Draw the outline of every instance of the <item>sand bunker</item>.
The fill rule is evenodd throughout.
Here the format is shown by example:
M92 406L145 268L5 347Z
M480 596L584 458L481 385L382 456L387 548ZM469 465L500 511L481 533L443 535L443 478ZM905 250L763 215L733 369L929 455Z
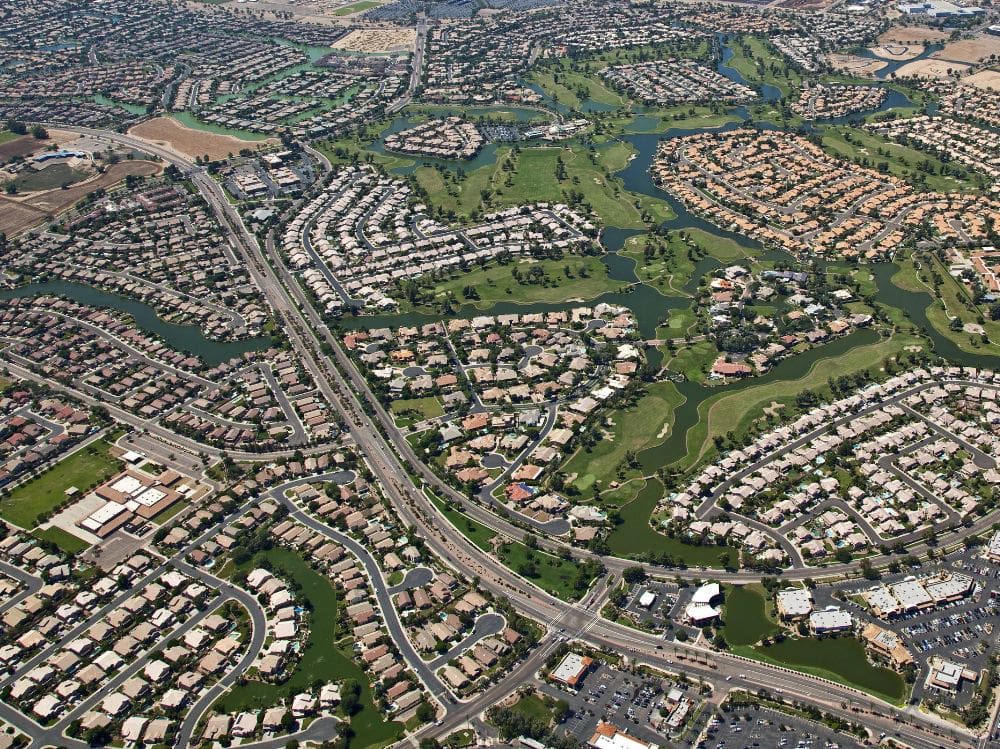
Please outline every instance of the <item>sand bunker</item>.
M245 148L257 149L279 144L279 140L272 138L256 141L241 139L231 135L198 130L187 127L169 117L158 117L142 123L130 129L128 134L167 148L183 156L193 158L207 155L211 159L226 158L230 152L234 154Z

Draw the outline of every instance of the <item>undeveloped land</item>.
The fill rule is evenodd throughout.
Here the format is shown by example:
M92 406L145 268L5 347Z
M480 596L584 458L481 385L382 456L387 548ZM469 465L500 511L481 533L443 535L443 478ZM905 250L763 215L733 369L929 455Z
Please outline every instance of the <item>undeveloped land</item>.
M894 43L905 44L921 44L925 41L930 42L937 42L947 40L950 34L940 30L917 26L913 27L896 26L881 34L878 39L881 44L890 44Z
M985 70L973 74L962 79L962 84L967 85L986 90L993 90L1000 91L1000 71L992 70Z
M136 160L120 162L109 166L102 174L64 189L54 189L32 194L20 200L5 198L0 203L0 231L12 236L55 217L69 208L86 195L100 188L107 188L122 180L129 175L147 176L159 173L162 169L162 164L149 161Z
M870 51L879 58L898 61L905 60L910 60L917 57L924 51L922 45L919 46L894 43L890 43L870 48Z
M968 70L969 66L953 62L926 58L905 64L897 72L897 76L901 78L911 76L919 78L945 78L954 73L963 73Z
M5 162L9 159L16 156L24 156L45 147L49 143L46 141L40 141L29 135L25 135L0 144L0 161Z
M333 48L366 53L391 52L398 52L412 49L415 43L416 35L415 29L379 28L355 29L333 44Z
M273 138L253 141L241 139L231 135L198 130L187 127L169 117L157 117L135 126L129 130L129 134L167 148L190 158L207 156L211 159L226 158L230 152L234 154L245 148L257 149L276 145L280 142Z
M828 54L827 58L833 68L855 75L862 76L871 76L888 65L887 61L860 57L851 55Z
M942 49L932 54L931 58L968 63L978 63L995 54L1000 54L1000 37L988 35L983 35L973 39L967 39L949 43Z

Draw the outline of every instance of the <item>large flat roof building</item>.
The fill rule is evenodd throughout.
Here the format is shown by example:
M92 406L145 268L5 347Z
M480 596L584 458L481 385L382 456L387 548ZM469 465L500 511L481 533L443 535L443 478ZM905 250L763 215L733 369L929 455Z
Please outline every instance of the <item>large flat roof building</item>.
M776 603L778 614L784 619L799 619L809 615L812 611L813 605L811 593L807 590L802 588L791 588L777 592Z
M591 658L570 652L562 660L555 669L551 672L550 677L553 680L567 685L573 688L577 688L588 671L593 662Z
M595 732L587 744L593 749L659 749L658 745L638 739L606 722L602 721L596 726Z

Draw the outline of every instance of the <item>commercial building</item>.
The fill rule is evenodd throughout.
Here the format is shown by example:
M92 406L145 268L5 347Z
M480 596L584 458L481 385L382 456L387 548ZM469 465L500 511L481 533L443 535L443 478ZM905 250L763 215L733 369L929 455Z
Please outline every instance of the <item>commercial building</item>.
M997 531L991 538L985 550L985 557L990 561L1000 563L1000 531Z
M658 745L640 740L606 722L602 721L596 727L595 732L587 743L593 749L659 749Z
M869 623L862 629L861 634L862 639L871 650L890 661L894 667L899 668L913 663L914 659L897 634L889 630L884 629L873 623Z
M656 594L652 591L646 590L641 596L638 603L640 607L648 610L652 607L656 599Z
M812 612L813 604L811 593L807 589L791 588L777 592L776 605L779 616L783 619L790 620L796 620L806 617Z
M927 680L927 685L951 691L957 690L963 680L974 682L978 681L979 673L959 664L936 657L930 660L930 669Z
M570 651L550 674L551 679L575 689L579 686L594 661L590 658Z
M691 624L700 625L706 623L718 617L722 609L712 603L721 597L721 586L717 583L708 583L701 586L694 592L691 603L686 607L685 614L687 619Z
M850 613L834 607L829 607L821 611L812 612L809 617L809 626L813 633L818 634L828 634L846 631L850 630L853 624L853 621Z

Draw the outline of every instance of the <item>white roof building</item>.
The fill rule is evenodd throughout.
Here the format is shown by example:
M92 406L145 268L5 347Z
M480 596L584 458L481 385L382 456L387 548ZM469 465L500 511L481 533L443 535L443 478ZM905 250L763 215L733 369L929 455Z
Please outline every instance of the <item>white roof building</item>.
M833 607L829 607L821 611L817 611L812 613L809 618L810 627L814 633L820 634L845 631L850 629L853 624L852 616L849 612Z

